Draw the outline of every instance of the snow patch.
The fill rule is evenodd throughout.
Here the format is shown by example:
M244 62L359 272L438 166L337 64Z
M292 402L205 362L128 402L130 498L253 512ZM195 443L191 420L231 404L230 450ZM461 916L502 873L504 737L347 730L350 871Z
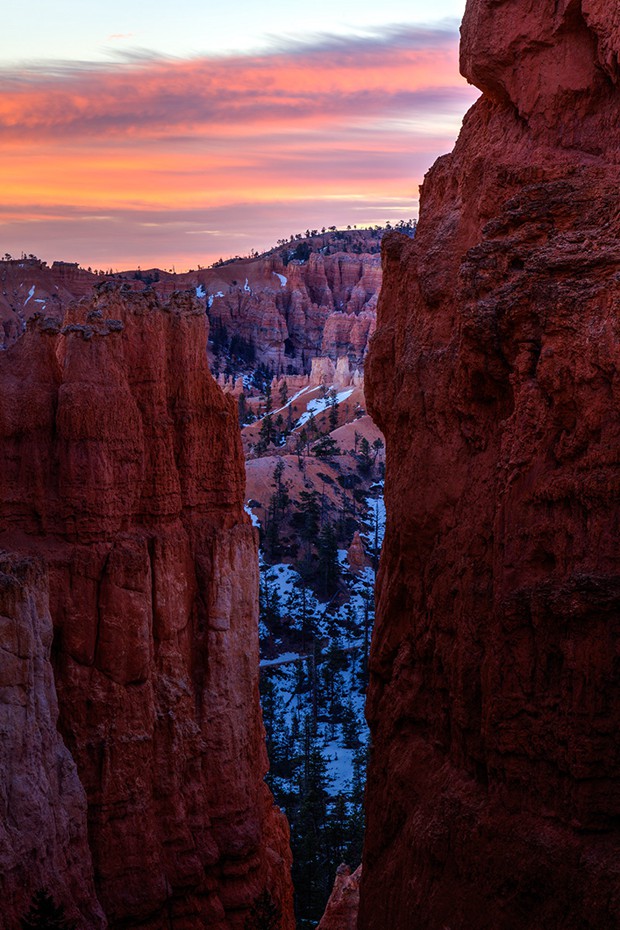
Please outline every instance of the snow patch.
M199 298L205 298L206 296L206 292L204 287L205 286L201 284L196 287L196 297Z
M251 521L252 525L256 527L260 527L260 522L258 518L251 509L247 503L244 507L245 512L250 516Z
M32 285L30 289L29 294L24 303L24 307L25 307L33 296L35 292L35 285Z
M223 292L219 291L217 293L208 296L208 308L211 308L216 297L217 298L223 298L224 296Z
M287 652L280 654L277 658L268 660L264 659L260 661L260 667L268 667L287 664L308 658L305 656L298 653Z
M249 285L248 279L246 276L245 283L243 289L246 292L251 294L252 293L251 289Z
M353 768L354 750L343 747L335 740L326 743L325 752L325 757L327 764L328 774L332 782L332 786L336 793L346 791L352 776Z
M285 287L287 283L287 277L281 274L274 271L273 274L275 274L279 279L282 287Z
M300 427L306 424L310 419L312 415L316 415L323 412L329 408L332 402L330 398L326 395L325 397L316 399L308 403L306 412L301 415L296 424L296 427ZM335 403L341 403L350 397L355 388L353 387L344 390L338 393L335 398Z

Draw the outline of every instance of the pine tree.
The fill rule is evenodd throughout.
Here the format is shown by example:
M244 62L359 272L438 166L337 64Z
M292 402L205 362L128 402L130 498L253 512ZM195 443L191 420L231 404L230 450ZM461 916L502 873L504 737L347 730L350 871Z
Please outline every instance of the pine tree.
M260 446L260 451L264 451L269 445L275 441L276 433L273 423L273 419L271 414L267 412L262 421L259 436L259 442L256 446Z
M299 530L300 536L308 545L316 542L319 531L320 509L317 491L300 491L299 500L296 504L300 513L295 515L294 521Z
M281 914L280 909L275 903L270 893L265 889L255 900L250 912L245 921L245 930L278 930L281 926Z
M339 417L339 405L336 392L332 389L329 396L330 398L329 425L330 432L334 431L338 427Z
M275 491L274 497L277 512L283 517L290 504L290 497L288 491L290 484L282 479L285 468L283 459L279 458L274 470L272 484Z
M321 438L318 443L314 447L314 456L322 458L330 458L340 454L340 450L336 441L329 435Z
M326 760L317 740L317 734L309 714L305 719L303 729L303 763L298 772L298 783L297 802L287 810L291 826L291 843L293 854L293 882L295 890L296 905L300 926L313 926L320 920L330 889L330 881L334 877L329 875L326 827L327 821L328 780Z
M282 408L287 404L288 400L288 387L287 382L288 381L284 380L280 388L279 394L280 404Z
M338 554L338 549L336 535L330 523L326 523L319 537L318 554L318 566L317 570L319 589L323 595L330 596L334 594L337 588L341 572Z
M372 461L371 456L370 445L365 437L362 437L359 444L359 463L358 468L361 473L367 475L369 474L372 466Z
M56 906L52 897L46 889L41 889L35 893L32 899L29 911L20 921L22 930L75 930L76 922L66 919L63 905Z
M270 414L273 408L272 405L272 393L270 381L265 384L265 413Z

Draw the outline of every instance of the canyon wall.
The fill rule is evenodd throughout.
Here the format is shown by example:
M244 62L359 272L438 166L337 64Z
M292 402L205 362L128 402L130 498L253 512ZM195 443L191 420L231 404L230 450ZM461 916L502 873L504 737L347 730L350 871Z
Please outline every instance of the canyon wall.
M253 259L240 259L210 268L177 275L157 270L119 273L103 279L121 283L131 291L154 290L161 299L168 299L176 291L186 291L197 297L211 320L213 332L225 354L253 351L256 363L267 364L277 373L309 373L312 356L325 355L336 361L340 356L347 355L353 367L360 367L365 356L369 339L375 328L377 298L381 283L380 255L376 254L312 251L303 260L288 260L288 249ZM39 312L60 319L74 298L90 295L103 278L71 263L55 262L51 268L37 259L0 261L0 348L12 344L23 331L28 320ZM358 247L379 248L377 234L359 240ZM339 240L328 234L324 251L337 246ZM309 240L313 248L318 249L318 242Z
M154 294L130 294L104 283L94 296L70 308L63 321L42 317L31 321L25 334L0 357L0 547L9 559L40 567L12 573L13 601L24 601L20 622L35 632L19 634L14 685L34 677L46 713L31 710L33 737L22 744L23 764L46 801L24 813L31 791L13 795L13 832L26 851L38 848L36 867L17 869L1 836L0 889L12 906L0 916L0 926L10 928L43 882L87 928L99 925L102 907L110 927L241 930L253 901L266 889L282 909L282 930L293 928L288 827L262 780L267 764L258 693L258 574L256 533L244 512L244 466L234 401L224 396L207 371L205 311L190 295L175 295L163 306ZM54 735L55 698L49 658L50 616L54 627L51 651L62 739ZM2 623L9 629L19 611L0 600ZM36 699L17 690L15 720Z
M614 4L598 0L468 0L462 35L461 62L464 75L484 92L467 116L454 151L437 162L425 179L416 240L394 235L383 240L384 282L366 377L371 412L386 435L388 522L378 586L378 619L373 640L367 712L372 732L360 928L402 930L612 930L620 925L620 386L618 367L620 355L620 17Z
M95 894L92 862L87 833L86 798L73 760L57 730L58 708L52 668L49 659L52 631L47 582L43 565L37 560L16 557L0 552L0 887L2 891L1 927L18 928L18 916L24 915L31 892L44 887L53 887L60 900L73 902L72 914L81 915L87 927L102 928L105 922Z

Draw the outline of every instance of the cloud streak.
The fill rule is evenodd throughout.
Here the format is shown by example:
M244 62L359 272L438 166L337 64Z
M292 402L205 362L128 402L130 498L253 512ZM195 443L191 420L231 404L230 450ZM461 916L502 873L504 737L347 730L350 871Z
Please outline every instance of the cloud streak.
M342 213L352 197L367 198L369 206L384 196L401 196L404 213L421 175L414 167L423 158L425 166L452 142L462 115L475 96L458 77L456 33L449 29L419 29L402 26L348 38L317 36L310 41L281 43L271 54L205 57L186 60L154 58L145 53L123 55L115 66L67 63L1 71L0 118L5 189L0 217L0 235L18 227L24 232L53 205L60 225L76 225L74 210L105 214L109 208L135 216L147 210L168 210L171 218L189 208L209 210L229 207L229 217L240 220L235 205L245 204L245 214L274 202L300 205L298 227L309 225L303 203L341 196L340 219L327 215L319 225L351 221ZM227 231L237 239L245 230L217 222L224 238L217 254L228 251L224 243ZM186 243L183 257L172 240L170 251L176 262L192 261ZM101 235L98 225L92 224L91 237ZM127 264L118 253L113 264ZM129 263L138 257L132 244ZM78 221L87 230L85 215Z

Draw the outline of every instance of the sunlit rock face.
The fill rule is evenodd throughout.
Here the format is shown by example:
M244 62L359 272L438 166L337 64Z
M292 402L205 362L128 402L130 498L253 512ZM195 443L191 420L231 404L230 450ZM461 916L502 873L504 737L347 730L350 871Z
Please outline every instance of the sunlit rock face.
M107 277L123 284L127 291L140 292L152 289L163 301L179 290L195 295L210 318L216 336L234 340L236 350L253 351L256 363L267 364L276 373L309 374L312 358L318 354L328 356L335 362L340 356L347 356L354 370L362 365L376 321L376 305L381 282L380 255L373 254L311 252L305 261L293 260L285 264L286 250L257 259L240 259L212 268L177 275L161 271L121 273ZM75 263L55 262L49 267L38 259L0 261L0 349L12 344L22 333L29 319L39 313L60 320L75 298L89 296L101 280L100 276L80 268ZM378 249L378 240L368 240L367 248Z
M326 907L325 912L316 930L357 930L359 902L359 889L362 869L360 865L352 875L350 868L343 864L337 870L333 889Z
M426 177L416 239L392 236L384 240L384 284L378 308L378 327L366 371L370 409L386 436L388 522L378 588L378 621L373 641L368 711L372 732L360 929L479 930L611 930L620 924L620 551L618 547L620 468L620 214L617 207L620 178L620 19L616 5L596 0L469 0L463 26L462 67L485 94L469 113L453 153L439 160Z
M52 656L67 772L73 764L85 793L84 821L75 834L89 837L97 896L111 927L242 929L250 906L266 888L282 909L284 928L293 928L287 825L262 780L267 764L258 695L258 575L256 534L243 511L244 467L234 401L224 396L207 371L205 311L187 294L161 305L155 295L124 294L104 284L95 298L74 306L62 323L37 319L19 341L0 356L0 549L37 556L46 569L35 595L48 605L54 628ZM48 750L25 746L32 770L51 767ZM61 876L48 886L62 900L69 880ZM18 829L36 832L36 816ZM65 816L52 799L49 817ZM48 749L65 759L53 741Z

